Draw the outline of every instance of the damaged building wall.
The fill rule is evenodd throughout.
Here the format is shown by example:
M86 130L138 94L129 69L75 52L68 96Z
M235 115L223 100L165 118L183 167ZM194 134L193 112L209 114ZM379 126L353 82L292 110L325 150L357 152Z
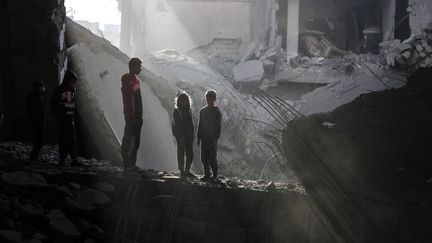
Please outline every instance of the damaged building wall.
M248 0L236 1L176 1L172 0L160 1L141 1L137 0L127 1L120 1L120 10L122 13L122 20L127 21L122 24L122 29L123 50L127 52L127 43L129 38L130 47L129 54L139 56L145 52L149 52L166 49L173 49L184 53L193 49L199 46L206 45L216 38L235 39L241 39L246 45L251 38L251 31L249 26L252 21L251 6L252 1ZM126 25L131 22L130 32Z
M422 30L428 27L428 25L432 20L432 1L428 0L409 0L409 9L408 9L411 14L410 15L410 25L412 32L412 33L416 34L421 33Z
M31 87L31 83L35 80L41 80L45 82L47 86L47 94L51 94L52 90L58 85L66 60L64 41L65 19L64 0L46 0L42 5L39 1L23 0L7 0L1 2L2 30L1 44L0 48L2 65L1 72L3 107L5 111L4 129L2 131L2 139L21 139L25 138L26 117L24 111L25 96ZM54 123L51 119L48 122L48 128L52 128ZM53 129L47 129L49 135Z

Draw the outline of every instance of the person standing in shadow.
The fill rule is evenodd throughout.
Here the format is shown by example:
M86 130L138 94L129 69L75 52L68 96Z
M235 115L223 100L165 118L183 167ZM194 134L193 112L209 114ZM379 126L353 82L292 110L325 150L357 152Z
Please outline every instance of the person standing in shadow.
M200 179L203 181L211 181L218 182L217 146L218 140L221 134L221 128L222 114L219 108L215 105L216 97L216 92L213 90L208 90L205 95L207 106L203 107L200 111L197 135L197 145L200 146L201 144L201 159L204 169L204 176ZM212 177L210 174L210 168L212 173Z
M63 81L59 87L54 90L51 100L51 106L53 113L57 116L58 130L59 156L60 161L58 165L64 166L68 155L70 156L72 166L79 166L77 159L77 139L75 122L76 114L76 91L75 87L78 77L73 71L68 70L65 74Z
M143 121L142 114L143 116L142 100L140 88L140 82L137 76L141 71L141 65L142 61L138 58L131 58L129 62L129 73L124 74L121 78L122 86L121 88L123 100L123 110L125 121L124 133L121 146L121 151L125 172L133 171L137 170L136 164L137 158L137 154L140 144L140 138Z
M185 92L180 92L175 99L175 107L173 113L172 132L176 139L177 143L177 156L178 168L180 172L180 177L196 177L190 171L193 160L193 155L194 127L192 119L191 103L192 103L190 96ZM186 164L185 161L185 155L186 157Z
M41 149L43 144L43 135L45 120L45 104L46 100L45 85L43 81L37 80L32 83L32 89L28 94L26 98L26 107L28 118L29 125L32 132L33 139L33 145L31 153L29 160L37 160Z

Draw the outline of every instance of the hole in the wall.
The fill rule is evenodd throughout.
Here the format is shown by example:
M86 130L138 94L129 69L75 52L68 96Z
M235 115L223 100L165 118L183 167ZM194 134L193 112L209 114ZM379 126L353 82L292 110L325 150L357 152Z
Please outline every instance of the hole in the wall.
M411 31L409 23L409 13L407 9L409 5L409 0L396 0L396 4L395 23L395 39L405 40L406 39L410 37L411 33Z

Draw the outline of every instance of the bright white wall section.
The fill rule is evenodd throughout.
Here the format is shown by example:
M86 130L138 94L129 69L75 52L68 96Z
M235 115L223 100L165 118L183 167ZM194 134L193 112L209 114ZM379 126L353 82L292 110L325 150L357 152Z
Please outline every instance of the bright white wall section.
M299 21L300 5L300 1L298 0L288 0L288 11L287 38L287 52L288 58L299 55L298 54L299 31Z

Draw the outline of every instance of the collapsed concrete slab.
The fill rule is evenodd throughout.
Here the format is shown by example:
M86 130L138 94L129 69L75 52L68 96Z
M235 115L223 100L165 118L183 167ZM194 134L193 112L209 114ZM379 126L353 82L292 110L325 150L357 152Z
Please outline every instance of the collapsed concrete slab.
M79 76L78 89L78 101L79 113L87 129L89 140L93 141L93 146L89 146L94 152L106 159L118 164L122 161L120 153L120 141L123 136L124 121L120 79L123 74L128 72L128 57L116 48L104 40L92 34L84 28L68 20L67 31L68 41L71 47L68 52L72 66ZM138 153L138 161L137 166L162 170L171 170L175 169L176 148L171 133L170 119L168 113L146 82L141 82L141 88L144 113L143 118L144 122L141 134L141 148ZM144 74L140 76L141 81L145 81L150 78Z
M235 81L240 82L246 82L259 81L263 78L264 74L264 66L262 61L256 60L251 60L253 61L249 61L237 64L233 69L234 77Z
M301 100L296 102L296 106L301 113L305 115L309 115L319 113L332 111L337 108L352 101L359 96L363 94L383 90L403 87L406 83L406 77L397 71L388 69L377 63L372 63L364 61L358 61L353 63L348 74L342 72L338 75L340 79L323 87L321 87L313 91L302 96Z

